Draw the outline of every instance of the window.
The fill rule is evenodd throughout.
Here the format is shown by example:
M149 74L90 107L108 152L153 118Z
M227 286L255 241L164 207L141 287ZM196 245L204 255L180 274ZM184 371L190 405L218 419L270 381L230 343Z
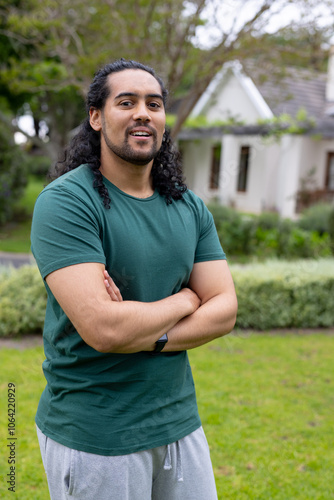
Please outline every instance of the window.
M329 152L327 155L327 164L326 181L325 185L327 190L334 191L334 152Z
M209 185L210 189L218 189L219 187L219 175L220 171L221 151L221 144L217 145L216 145L212 147L211 161L210 180Z
M237 190L243 192L245 192L247 188L247 184L248 172L249 165L250 147L248 146L242 146L240 150L239 165L238 179L238 183Z

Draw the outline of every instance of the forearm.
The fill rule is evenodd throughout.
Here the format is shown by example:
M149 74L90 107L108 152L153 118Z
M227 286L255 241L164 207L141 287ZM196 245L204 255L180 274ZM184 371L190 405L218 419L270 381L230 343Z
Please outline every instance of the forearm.
M164 348L164 352L172 351L187 350L200 346L213 340L229 333L233 328L236 320L237 302L235 296L218 295L214 297L200 307L192 314L180 320L168 333L168 342Z
M200 299L194 292L187 288L165 299L150 303L131 301L123 301L119 291L109 276L106 274L110 282L107 288L103 281L104 265L97 263L85 263L62 268L48 275L46 281L54 296L63 310L85 342L96 350L102 352L129 353L144 350L150 350L150 346L167 331L171 329L179 320L195 311L200 306ZM112 287L113 292L109 293Z
M156 302L147 303L132 301L113 302L107 301L91 321L82 321L77 329L86 342L100 352L127 353L137 352L145 350L151 350L152 346L165 332L170 330L182 319L193 312L199 306L191 303L195 294L190 291L183 290L177 294Z

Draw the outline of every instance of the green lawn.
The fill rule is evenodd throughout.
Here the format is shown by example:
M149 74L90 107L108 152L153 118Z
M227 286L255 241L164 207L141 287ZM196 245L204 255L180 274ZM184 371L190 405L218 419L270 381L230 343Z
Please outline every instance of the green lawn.
M302 335L296 334L277 335L235 332L227 337L190 352L200 412L209 443L217 482L219 500L329 500L334 497L333 479L334 459L334 395L333 350L334 336L323 332ZM34 427L34 416L39 397L44 385L41 367L43 356L42 347L23 351L4 349L0 350L0 360L1 408L7 409L7 383L12 382L16 383L17 413L16 417L17 433L17 486L15 494L7 491L4 476L8 469L5 441L7 436L6 412L1 412L1 427L3 451L0 455L1 482L0 487L0 498L10 498L22 500L48 500L48 495Z

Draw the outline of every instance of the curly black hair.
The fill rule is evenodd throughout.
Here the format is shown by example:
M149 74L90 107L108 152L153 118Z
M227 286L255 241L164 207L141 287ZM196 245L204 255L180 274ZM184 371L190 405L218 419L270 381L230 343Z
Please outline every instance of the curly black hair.
M72 139L69 145L63 153L63 157L56 163L52 178L57 178L83 164L89 164L94 176L94 181L93 185L98 191L106 208L110 208L111 201L100 170L100 134L91 127L88 116L81 125L78 132ZM166 127L162 142L161 148L154 159L151 171L153 186L165 198L167 205L173 201L182 199L187 187L184 182L181 166L181 158L171 138L169 129ZM148 72L157 80L161 88L164 105L166 105L168 92L162 80L158 77L153 69L138 62L123 59L119 59L112 63L108 64L96 73L88 92L86 102L86 110L88 114L91 107L103 109L110 92L110 86L107 79L110 74L130 69L140 69Z

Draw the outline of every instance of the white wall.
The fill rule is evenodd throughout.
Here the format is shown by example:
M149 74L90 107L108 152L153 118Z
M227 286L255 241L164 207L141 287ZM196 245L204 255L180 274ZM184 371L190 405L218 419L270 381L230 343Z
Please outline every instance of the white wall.
M217 144L219 144L219 140L209 139L204 139L199 141L194 140L192 141L182 142L183 166L183 172L185 176L187 186L206 202L219 195L218 190L212 190L209 188L212 152L212 147Z
M239 136L225 135L223 139L223 152L221 176L220 189L220 200L222 204L235 206L238 210L253 213L259 213L264 210L275 209L275 190L277 179L277 165L279 157L279 148L276 143L269 143L257 136ZM240 150L242 146L250 146L250 154L248 172L248 179L246 192L238 192L237 189Z
M261 117L251 100L236 77L231 73L229 73L218 86L210 100L209 107L205 108L203 113L207 118L209 122L220 121L226 120L232 116L242 121L247 124L254 123Z
M286 135L281 138L281 152L278 167L278 180L276 196L276 202L278 210L282 217L289 218L294 218L296 211L296 194L299 188L300 172L300 168L302 157L303 137L299 136Z
M315 178L316 182L315 187L320 188L324 187L327 162L327 153L334 150L334 140L328 141L317 140L304 136L283 136L280 141L264 139L258 136L247 136L226 135L222 136L222 151L220 173L220 186L218 191L209 189L212 147L220 141L212 139L204 139L196 141L190 141L182 143L184 169L187 185L191 189L206 202L215 197L224 205L233 206L240 211L252 213L260 213L264 210L277 210L283 217L296 218L296 195L300 187L300 180L305 177L312 167L317 167ZM238 192L237 188L240 148L244 146L251 146L247 188L246 192Z
M280 213L285 217L295 218L296 200L297 192L302 188L302 182L308 175L311 170L315 168L315 172L312 178L314 182L306 188L313 189L324 189L326 176L327 162L327 153L334 150L334 140L325 141L306 136L283 136L281 147L281 157L279 167L279 181L277 193L277 201Z
M315 187L319 188L322 184L321 180L325 169L325 161L321 154L322 145L322 141L313 139L310 137L302 137L302 142L300 156L299 179L299 189L300 187L300 181L308 176L311 170L311 169L315 168L317 170L313 178L315 183Z

